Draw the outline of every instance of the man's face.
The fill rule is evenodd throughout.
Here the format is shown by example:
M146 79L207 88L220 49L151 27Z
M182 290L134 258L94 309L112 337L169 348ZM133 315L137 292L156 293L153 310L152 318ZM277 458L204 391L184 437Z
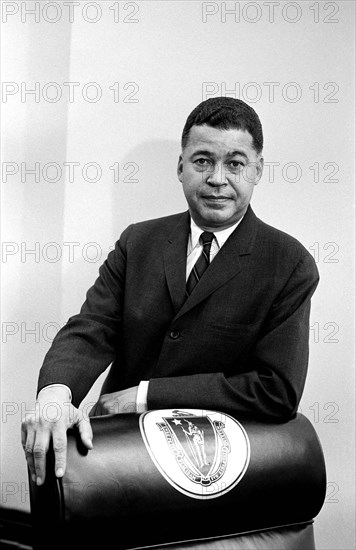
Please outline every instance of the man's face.
M236 223L243 216L246 211L252 195L254 187L261 178L263 166L263 159L254 148L251 134L247 131L235 129L222 130L205 125L191 127L187 144L179 158L178 167L178 177L183 185L183 190L188 203L190 212L196 224L205 230L225 229Z

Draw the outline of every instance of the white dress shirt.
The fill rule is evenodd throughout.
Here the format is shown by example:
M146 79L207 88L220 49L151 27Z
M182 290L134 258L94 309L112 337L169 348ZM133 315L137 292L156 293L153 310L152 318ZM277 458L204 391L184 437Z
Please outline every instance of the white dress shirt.
M199 239L204 230L197 226L191 217L190 232L188 241L187 252L186 281L187 280L192 269L202 252L203 246ZM214 233L215 238L213 240L210 251L210 263L211 263L221 248L242 220L242 217L237 223L227 229L215 230Z

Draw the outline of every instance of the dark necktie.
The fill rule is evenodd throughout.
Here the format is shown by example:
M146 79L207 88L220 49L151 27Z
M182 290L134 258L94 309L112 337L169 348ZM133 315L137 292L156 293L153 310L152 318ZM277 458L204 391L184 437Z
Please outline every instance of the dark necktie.
M200 239L203 245L203 249L201 254L192 269L189 275L186 285L186 296L188 297L191 293L196 285L203 275L210 263L210 251L212 243L214 238L214 234L209 232L203 232L200 237Z

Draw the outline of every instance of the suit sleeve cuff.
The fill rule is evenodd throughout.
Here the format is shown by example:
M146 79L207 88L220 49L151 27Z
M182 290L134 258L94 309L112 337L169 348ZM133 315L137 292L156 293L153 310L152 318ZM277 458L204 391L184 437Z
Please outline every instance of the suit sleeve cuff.
M149 381L145 380L139 383L137 394L136 403L136 408L137 412L143 412L147 411L147 397L148 393Z

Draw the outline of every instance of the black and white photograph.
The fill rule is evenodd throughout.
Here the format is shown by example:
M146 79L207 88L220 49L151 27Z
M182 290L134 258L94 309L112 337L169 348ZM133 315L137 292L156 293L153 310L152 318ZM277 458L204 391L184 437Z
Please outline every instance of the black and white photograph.
M6 550L112 550L355 550L355 2L351 0L208 1L194 0L55 0L1 1L1 360L0 547Z

